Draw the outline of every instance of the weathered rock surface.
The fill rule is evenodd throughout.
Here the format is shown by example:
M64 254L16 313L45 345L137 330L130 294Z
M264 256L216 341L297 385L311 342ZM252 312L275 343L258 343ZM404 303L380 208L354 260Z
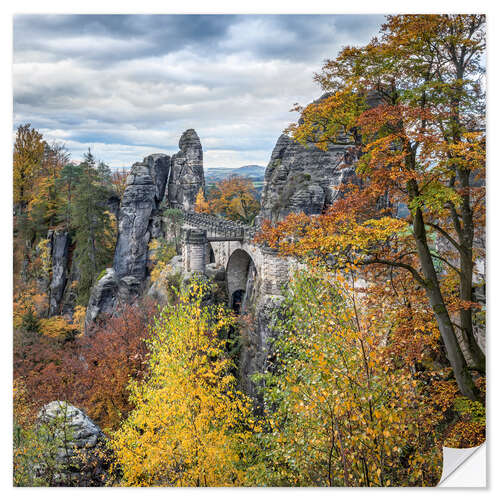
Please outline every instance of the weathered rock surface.
M116 305L118 293L118 279L115 270L109 267L102 278L97 281L92 290L86 312L85 321L85 331L87 332L100 314L112 314Z
M75 250L75 245L72 241L69 248L69 261L68 263L69 271L66 285L61 304L61 311L62 315L67 315L71 317L73 315L77 298L77 285L80 279L80 274L76 259L73 258L74 248Z
M205 185L203 166L203 153L200 140L194 129L188 129L182 135L179 141L180 152L172 156L171 165L171 172L168 184L168 189L167 196L169 207L188 210L193 210L197 194L200 188L204 189Z
M112 313L118 302L123 303L130 302L136 297L142 294L148 272L149 244L152 238L164 237L164 231L160 207L163 201L166 207L192 210L200 187L204 188L203 155L199 137L193 129L188 129L182 135L179 142L180 151L171 158L164 154L153 154L134 164L127 178L127 185L121 201L118 216L118 236L112 270L107 270L106 275L102 277L92 290L86 317L86 329L94 322L101 313ZM152 295L161 293L153 289Z
M351 182L355 177L355 170L349 144L341 143L330 146L328 150L324 151L312 145L305 147L286 135L281 135L272 153L270 161L266 169L264 184L261 200L261 211L258 218L258 223L265 219L275 222L281 220L291 213L303 212L308 215L318 214L327 206L332 204L339 197L339 188L342 183Z
M145 279L148 247L151 236L149 229L149 224L152 212L156 205L155 198L157 187L154 182L150 167L145 162L134 164L127 179L127 184L120 207L118 227L118 238L116 246L113 267L119 278L130 275Z
M171 165L171 159L168 155L157 153L148 156L142 161L147 165L154 184L156 189L155 194L155 198L158 203L162 201L164 197L168 178L170 173Z
M280 310L284 297L280 295L271 295L267 294L257 297L255 305L254 324L244 330L243 334L240 361L240 384L243 391L251 397L257 398L257 389L255 385L251 380L251 375L257 373L261 373L269 368L272 356L271 343L276 334L274 327L277 319L280 314Z
M165 192L166 184L170 169L170 157L163 154L155 154L144 158L143 162L135 163L132 167L131 171L127 178L127 185L121 201L118 222L118 238L115 253L113 266L118 277L133 276L141 280L145 279L149 240L153 237L157 237L161 231L157 226L158 221L157 210Z
M37 421L39 425L45 425L57 444L56 462L59 470L55 482L62 486L100 486L103 482L104 464L100 449L104 441L104 435L101 430L83 411L64 401L52 401L43 407L38 416ZM39 474L44 472L39 465Z
M223 266L219 266L215 263L210 263L206 265L205 275L206 274L208 278L216 282L224 282L226 277L225 273L225 269Z
M67 281L68 254L70 239L67 231L49 231L48 236L50 241L51 257L52 277L49 288L49 315L56 315L61 313L61 304Z

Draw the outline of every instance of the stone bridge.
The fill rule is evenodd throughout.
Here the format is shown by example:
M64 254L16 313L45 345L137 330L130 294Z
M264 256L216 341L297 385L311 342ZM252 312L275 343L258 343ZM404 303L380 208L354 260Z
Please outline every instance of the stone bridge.
M225 269L228 289L229 305L235 309L240 309L255 293L273 295L279 295L283 286L289 279L289 264L288 259L278 256L276 252L254 242L256 232L255 228L220 217L199 213L183 211L183 237L182 254L185 271L205 272L207 265L212 264Z

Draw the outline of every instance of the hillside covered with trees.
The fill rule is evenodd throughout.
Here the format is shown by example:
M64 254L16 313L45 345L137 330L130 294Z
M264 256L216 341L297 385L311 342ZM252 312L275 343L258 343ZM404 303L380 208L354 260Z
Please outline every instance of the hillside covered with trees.
M377 37L364 46L346 47L334 58L326 61L313 77L323 92L321 98L297 110L301 117L280 136L266 171L261 203L250 178L235 176L217 180L209 191L205 184L201 143L193 128L183 133L175 155L152 154L126 172L113 172L89 150L80 161L69 156L62 144L50 143L28 122L17 127L13 161L14 195L13 440L14 486L340 486L344 487L435 486L441 477L442 446L469 448L484 443L486 431L485 292L485 97L484 93L485 17L481 15L388 15ZM275 278L281 271L267 269L268 256L288 264L285 284L278 293L267 290L262 268ZM195 221L206 222L203 254L187 253L201 240ZM191 271L186 260L201 258L204 272ZM259 263L242 249L258 248L265 260ZM226 240L216 235L231 220Z

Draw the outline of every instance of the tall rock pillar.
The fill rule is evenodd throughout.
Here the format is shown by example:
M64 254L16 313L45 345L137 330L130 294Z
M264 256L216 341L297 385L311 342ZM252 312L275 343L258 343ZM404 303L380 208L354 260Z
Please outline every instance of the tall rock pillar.
M194 129L188 129L182 135L179 141L180 152L172 156L171 165L171 172L168 181L167 194L168 202L171 207L191 211L194 209L197 194L201 187L204 191L205 185L203 166L203 153L200 140Z

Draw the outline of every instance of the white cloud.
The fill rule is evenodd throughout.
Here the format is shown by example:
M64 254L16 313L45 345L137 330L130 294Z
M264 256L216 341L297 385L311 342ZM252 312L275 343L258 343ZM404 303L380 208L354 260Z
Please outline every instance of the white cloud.
M86 24L82 18L51 16L43 29L35 26L37 18L23 18L17 27L13 73L14 89L14 125L27 122L40 129L48 140L62 140L77 160L90 145L100 159L113 166L126 166L153 152L176 153L179 136L188 128L196 129L205 148L205 166L236 166L253 163L266 164L276 141L283 129L296 117L288 111L296 101L305 104L320 95L321 91L313 81L313 73L319 70L323 59L334 56L341 42L345 43L349 30L342 30L341 21L349 21L356 29L356 41L364 36L367 42L374 32L364 29L351 18L313 17L241 16L235 19L221 18L219 31L213 28L209 38L190 26L191 17L167 18L168 26L180 28L170 39L164 24L165 18L136 17L126 20L95 16ZM199 29L215 19L198 21ZM32 38L25 37L32 24Z

